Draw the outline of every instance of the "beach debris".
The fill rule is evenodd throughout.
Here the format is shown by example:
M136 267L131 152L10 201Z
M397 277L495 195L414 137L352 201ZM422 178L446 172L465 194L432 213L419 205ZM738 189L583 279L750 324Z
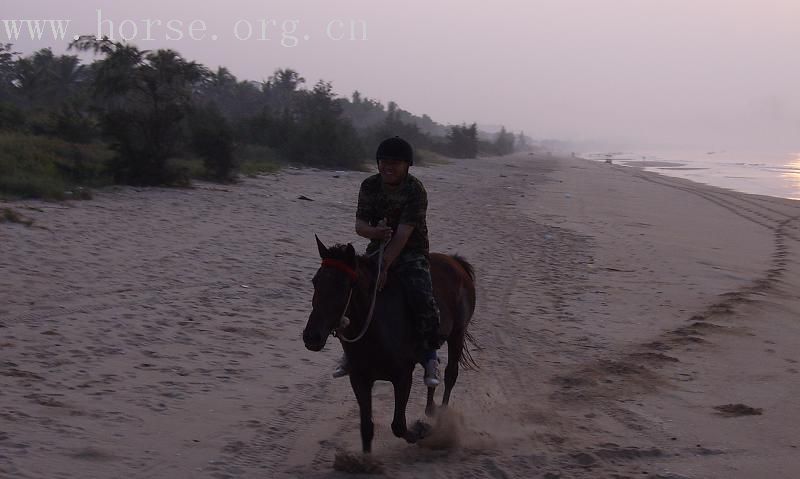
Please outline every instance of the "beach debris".
M307 201L314 201L314 200L310 198L303 195L301 195L296 199Z
M739 403L731 404L716 406L713 408L718 411L717 414L727 417L735 417L755 415L762 415L764 409L756 408Z
M72 199L85 200L89 200L93 199L92 191L82 187L78 187L74 190L64 191L64 194L67 198Z

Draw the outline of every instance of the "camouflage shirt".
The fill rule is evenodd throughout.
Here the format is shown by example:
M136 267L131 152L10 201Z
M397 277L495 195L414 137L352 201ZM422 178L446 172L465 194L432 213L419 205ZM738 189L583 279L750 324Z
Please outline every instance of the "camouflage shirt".
M414 228L405 246L396 260L398 264L428 256L429 249L428 232L426 221L427 199L427 193L422 183L415 177L409 174L396 191L389 191L384 188L380 174L376 174L369 177L362 182L359 193L356 218L367 222L372 226L376 226L381 219L387 218L388 224L395 234L400 223L410 225ZM380 241L372 239L367 249L368 254L375 251L380 247Z

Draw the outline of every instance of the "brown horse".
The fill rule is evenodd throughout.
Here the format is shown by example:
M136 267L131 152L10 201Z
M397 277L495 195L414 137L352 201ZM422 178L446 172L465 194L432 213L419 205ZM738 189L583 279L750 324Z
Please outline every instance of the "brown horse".
M359 406L363 452L370 452L374 429L372 418L372 388L376 380L390 381L394 386L395 406L394 417L391 426L393 433L411 443L415 442L424 435L423 429L409 430L406 423L406 410L412 383L412 373L420 358L416 352L420 339L417 335L398 282L389 277L385 288L377 295L371 322L367 322L372 300L378 262L365 256L357 256L352 245L336 245L328 249L316 238L322 264L313 279L314 291L311 314L303 333L304 344L310 351L321 351L331 333L338 335L348 360L350 371L350 381ZM448 361L445 371L445 386L443 405L447 405L459 372L459 361L467 368L475 365L465 346L466 341L471 339L467 329L475 308L475 288L473 267L462 257L433 253L430 257L431 272L435 299L440 311L440 333L448 338ZM428 388L426 412L430 416L435 410L434 396L435 388ZM353 342L347 342L360 336L363 331L363 337Z

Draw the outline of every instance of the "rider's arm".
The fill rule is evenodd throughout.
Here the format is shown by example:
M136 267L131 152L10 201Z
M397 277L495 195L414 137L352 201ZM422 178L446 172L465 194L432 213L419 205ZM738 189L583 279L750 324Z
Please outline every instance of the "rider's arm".
M372 240L390 239L392 233L391 229L385 225L370 226L370 221L377 216L375 193L371 185L373 181L372 176L362 182L359 192L356 213L355 232L360 236Z
M419 187L414 190L409 201L405 206L399 218L399 224L396 232L386 248L384 254L384 270L388 270L392 263L402 251L415 228L419 225L424 225L427 207L427 193L420 183L418 183Z
M355 231L358 235L368 239L379 239L381 236L376 235L376 229L368 224L368 222L362 219L358 218L355 225ZM383 231L379 232L382 235Z
M400 253L401 253L414 229L414 226L407 224L399 224L396 232L387 246L384 252L383 265L383 269L387 270Z

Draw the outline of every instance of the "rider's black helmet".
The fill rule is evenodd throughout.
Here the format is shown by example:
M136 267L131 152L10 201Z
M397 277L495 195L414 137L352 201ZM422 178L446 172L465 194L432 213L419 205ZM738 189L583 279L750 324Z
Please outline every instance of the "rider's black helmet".
M387 159L391 159L405 161L412 165L413 165L413 148L409 143L398 136L395 136L382 141L378 147L376 154L376 160Z

